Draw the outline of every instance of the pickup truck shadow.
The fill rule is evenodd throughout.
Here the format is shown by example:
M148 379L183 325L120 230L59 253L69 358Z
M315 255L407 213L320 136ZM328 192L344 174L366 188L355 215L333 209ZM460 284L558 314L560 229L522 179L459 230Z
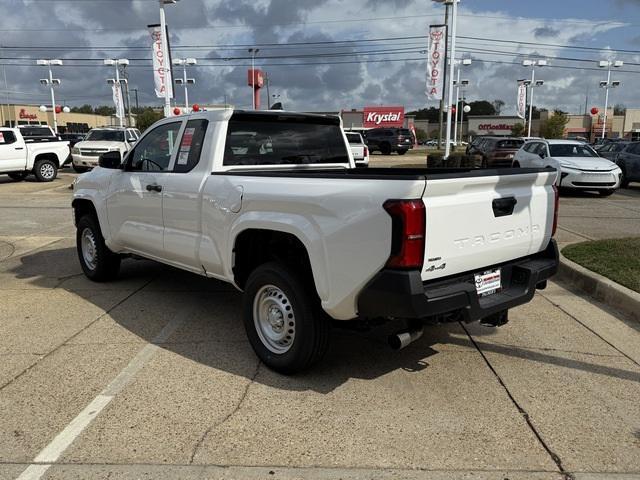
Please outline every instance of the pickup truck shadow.
M160 344L161 348L212 368L248 378L276 389L329 393L352 378L368 380L380 377L399 369L412 373L428 370L438 354L449 355L459 352L474 352L476 347L458 323L427 327L422 338L399 352L391 351L386 342L387 335L401 326L391 323L366 333L343 329L333 329L331 348L322 362L309 372L291 377L277 375L263 366L256 375L258 362L245 336L241 313L242 295L229 285L149 261L124 260L118 281L102 284L92 283L85 278L77 261L75 247L55 247L7 260L8 271L14 278L42 288L62 289L107 311L111 319L103 317L100 321L117 324L146 342L151 342L162 328L183 308L193 308L193 313L167 341ZM495 330L480 327L471 329L478 348L483 351L531 361L535 364L548 364L632 381L640 383L640 373L575 359L569 359L522 346L500 344L488 340ZM95 324L96 330L91 342L131 341L130 336L113 338L114 331ZM442 373L440 367L434 367L434 382Z
M8 273L19 281L43 288L64 290L108 312L109 317L104 317L86 331L92 342L113 342L132 341L131 336L108 324L116 323L146 342L151 342L159 332L181 309L193 307L193 314L167 341L160 344L161 348L219 370L253 379L276 388L298 391L312 390L327 394L352 378L373 379L398 369L416 373L429 367L428 358L438 353L437 344L449 345L452 332L465 335L457 324L426 329L423 338L400 352L392 351L386 342L387 334L404 326L398 324L385 326L365 333L339 328L333 329L331 348L322 362L309 372L291 377L278 375L261 366L259 375L254 377L258 361L246 338L242 318L242 294L229 285L146 260L123 260L120 277L113 282L99 284L91 282L83 276L74 247L48 248L13 259L5 260L9 265ZM64 240L68 246L72 240ZM75 342L84 341L76 337ZM50 321L56 321L53 314Z

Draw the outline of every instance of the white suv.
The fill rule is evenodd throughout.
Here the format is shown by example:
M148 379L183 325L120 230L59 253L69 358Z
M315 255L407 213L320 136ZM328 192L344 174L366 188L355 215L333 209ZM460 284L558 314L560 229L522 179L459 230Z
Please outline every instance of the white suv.
M100 155L108 151L119 151L122 156L131 149L140 137L140 130L133 128L103 127L92 129L84 140L75 144L71 151L73 167L75 171L80 173L85 171L98 165L98 160Z

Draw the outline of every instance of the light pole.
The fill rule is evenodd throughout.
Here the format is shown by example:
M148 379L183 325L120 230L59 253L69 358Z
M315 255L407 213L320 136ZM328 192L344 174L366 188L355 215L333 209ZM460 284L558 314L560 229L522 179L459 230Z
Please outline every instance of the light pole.
M461 110L460 131L460 143L462 143L463 133L462 129L464 113L468 113L471 111L471 107L468 105L464 105L464 91L463 93L463 97L462 102L464 106Z
M452 60L458 66L457 71L457 76L453 83L456 88L455 98L456 100L456 107L454 126L454 132L453 139L455 143L457 140L458 110L459 96L461 82L460 77L461 71L463 66L471 64L471 59L464 59L460 60ZM468 85L469 81L464 79L462 82L463 85Z
M103 63L108 66L115 66L115 79L107 79L107 83L115 85L119 92L119 102L122 102L122 92L121 83L127 83L127 79L120 79L119 66L125 66L129 65L129 59L105 59ZM119 119L119 126L122 127L124 126L124 111L120 112L120 104L116 104L116 115Z
M168 41L167 37L168 33L166 27L166 23L164 7L167 4L175 4L178 0L159 0L160 10L160 25L162 42L163 56L165 68L164 76L166 84L164 95L164 117L171 117L171 99L169 87L171 86L170 79L170 69L168 64L169 60Z
M176 59L172 61L174 65L183 65L183 79L177 78L175 79L175 83L178 85L182 84L184 88L185 102L185 112L188 113L190 112L188 95L188 84L195 84L195 78L187 78L187 65L191 66L197 64L197 60L194 58L186 58L182 59Z
M601 138L604 139L605 138L605 134L607 122L607 114L609 94L609 89L617 87L622 83L619 81L611 81L611 67L618 68L623 66L623 61L611 61L605 60L599 62L599 68L607 68L607 80L599 82L600 87L605 89L605 102L603 124L602 130L602 134Z
M251 55L252 82L252 93L253 101L252 99L253 105L253 110L257 109L256 108L255 93L255 56L257 55L260 50L259 48L249 48L248 51Z
M529 110L528 133L527 137L531 137L532 120L533 98L534 87L538 87L543 85L544 81L535 81L535 67L538 66L542 67L548 65L548 61L540 59L542 60L524 60L522 63L523 66L532 67L532 74L531 79L529 84L530 88L530 103Z
M55 101L54 86L60 85L60 79L54 79L52 75L52 71L51 66L54 65L60 66L64 64L61 59L40 59L35 62L39 65L48 67L48 79L40 79L40 83L43 85L48 85L50 88L51 99L53 115L53 121L54 133L58 134L57 121L57 115Z

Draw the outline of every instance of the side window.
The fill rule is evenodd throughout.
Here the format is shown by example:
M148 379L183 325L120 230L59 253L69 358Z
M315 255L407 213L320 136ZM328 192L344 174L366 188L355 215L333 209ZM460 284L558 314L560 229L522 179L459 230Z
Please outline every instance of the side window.
M11 144L15 142L16 142L16 138L13 132L11 131L0 131L0 145L4 145Z
M167 171L177 142L177 137L182 122L167 123L157 127L137 143L131 154L129 155L128 170L133 171Z
M202 149L208 124L207 120L201 119L199 120L192 120L188 121L179 145L179 149L173 171L177 173L183 173L191 171L199 162Z

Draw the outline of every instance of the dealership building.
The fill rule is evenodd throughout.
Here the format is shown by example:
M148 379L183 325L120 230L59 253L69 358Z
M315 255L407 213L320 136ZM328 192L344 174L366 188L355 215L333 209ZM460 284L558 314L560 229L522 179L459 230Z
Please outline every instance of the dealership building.
M38 105L0 104L0 125L7 127L14 127L20 125L48 125L53 126L53 111L48 111L42 112ZM75 113L67 113L61 112L56 114L59 133L85 133L94 127L115 126L119 125L119 119L114 116L106 116L93 114ZM135 127L135 115L132 115L132 123ZM125 124L128 123L125 119Z

